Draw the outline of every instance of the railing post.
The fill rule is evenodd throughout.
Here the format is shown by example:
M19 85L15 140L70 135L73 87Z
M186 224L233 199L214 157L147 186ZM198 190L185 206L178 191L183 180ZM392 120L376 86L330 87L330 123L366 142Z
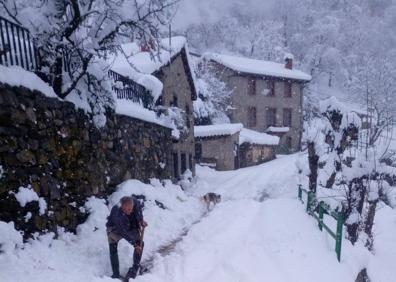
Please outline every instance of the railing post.
M341 250L342 236L343 222L344 218L343 213L341 210L337 215L337 223L336 240L336 244L335 249L337 256L338 261L340 262L341 258Z
M324 209L322 200L319 204L318 208L319 214L319 228L322 232L323 226L323 219Z
M298 186L298 196L299 200L302 200L302 186L300 183Z
M306 210L309 214L311 210L311 203L313 199L313 193L312 191L308 191L307 194L307 203Z

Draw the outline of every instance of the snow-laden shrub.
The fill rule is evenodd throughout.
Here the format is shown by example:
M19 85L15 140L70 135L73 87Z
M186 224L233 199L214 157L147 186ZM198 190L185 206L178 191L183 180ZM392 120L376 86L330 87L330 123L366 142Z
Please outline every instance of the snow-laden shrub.
M195 67L197 88L198 90L198 97L196 101L194 101L194 115L196 124L203 125L208 124L229 123L230 121L225 112L230 108L230 96L232 92L231 90L227 88L226 84L218 78L218 75L211 65L203 59Z

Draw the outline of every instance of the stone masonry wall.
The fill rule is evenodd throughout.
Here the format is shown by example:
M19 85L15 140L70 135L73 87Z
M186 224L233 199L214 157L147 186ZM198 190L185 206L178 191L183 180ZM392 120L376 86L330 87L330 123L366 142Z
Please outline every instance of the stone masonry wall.
M107 124L99 130L92 122L92 117L86 114L83 110L75 108L74 104L46 97L37 91L33 92L21 87L11 87L0 83L0 221L14 221L18 229L25 231L26 236L37 231L56 231L56 226L62 226L71 231L86 218L86 214L80 209L89 195L105 196L114 191L116 185L129 178L135 178L146 182L151 178L170 178L170 168L171 129L125 116L117 115L113 112L107 112ZM46 200L48 208L44 215L40 215L38 201L30 202L23 209L16 200L14 195L21 186L26 187L30 186L38 195Z

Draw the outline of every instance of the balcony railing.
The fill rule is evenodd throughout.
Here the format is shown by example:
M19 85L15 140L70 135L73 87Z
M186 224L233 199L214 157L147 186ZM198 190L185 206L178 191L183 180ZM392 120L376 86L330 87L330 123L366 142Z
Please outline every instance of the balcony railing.
M40 62L38 58L38 53L32 38L28 30L18 24L14 23L7 19L0 16L0 65L10 66L17 65L29 71L36 72L39 70ZM154 102L152 96L148 90L143 86L128 78L110 70L108 74L116 82L121 82L123 86L121 87L113 87L113 91L115 91L118 99L126 99L131 100L137 103L141 103L146 108L151 108ZM66 72L69 70L70 66L63 63ZM68 54L65 51L65 59Z
M141 103L146 108L151 108L154 102L153 98L149 91L143 86L130 79L111 70L109 72L109 76L114 79L115 82L120 82L123 84L123 88L113 87L113 89L116 93L118 99L125 99L130 100L137 103Z
M8 66L16 65L30 71L36 71L38 65L37 52L30 34L27 29L0 16L0 64Z

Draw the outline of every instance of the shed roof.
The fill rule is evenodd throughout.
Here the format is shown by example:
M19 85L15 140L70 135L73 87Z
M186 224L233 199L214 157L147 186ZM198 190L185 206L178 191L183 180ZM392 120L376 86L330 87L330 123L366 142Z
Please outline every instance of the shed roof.
M244 126L240 123L236 123L232 124L217 124L213 125L195 126L194 129L194 136L197 137L205 137L222 136L226 136L235 134L241 131L243 127Z
M245 128L243 128L240 133L239 142L240 145L244 143L254 144L259 145L269 145L274 146L278 145L279 141L279 137L260 132L259 132Z

